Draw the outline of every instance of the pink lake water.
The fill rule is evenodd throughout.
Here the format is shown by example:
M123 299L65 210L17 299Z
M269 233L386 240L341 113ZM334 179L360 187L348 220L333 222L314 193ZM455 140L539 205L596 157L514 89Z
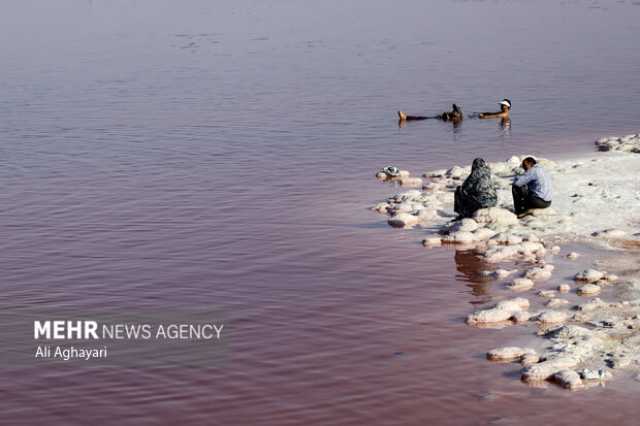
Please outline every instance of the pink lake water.
M523 330L476 330L462 320L478 304L493 300L500 292L479 280L480 261L468 253L422 249L420 231L395 231L367 207L397 191L372 177L379 168L392 163L416 172L470 162L477 155L495 161L526 152L551 157L591 151L595 137L637 132L640 125L640 57L636 46L640 30L640 4L630 1L370 1L275 1L61 0L54 2L8 0L0 17L0 176L2 180L0 226L0 351L4 353L0 391L0 424L105 425L319 425L636 424L638 388L626 382L578 393L528 387L518 381L518 365L487 363L485 351L520 337ZM128 354L139 362L48 364L26 361L31 321L60 311L82 316L132 318L145 311L180 319L198 310L214 311L226 329L221 346L189 366L153 347ZM510 128L493 121L467 120L457 128L439 121L398 126L394 112L439 113L457 101L467 113L494 109L504 96L514 102Z

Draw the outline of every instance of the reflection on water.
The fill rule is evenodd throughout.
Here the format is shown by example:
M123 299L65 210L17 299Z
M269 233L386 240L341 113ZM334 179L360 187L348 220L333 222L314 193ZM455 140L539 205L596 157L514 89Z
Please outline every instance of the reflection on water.
M171 313L210 309L222 313L226 334L224 358L212 356L208 366L164 369L100 366L12 366L4 369L0 404L5 424L168 424L320 424L538 424L558 420L623 424L635 415L636 396L619 388L570 395L554 388L532 390L513 380L517 365L486 365L483 352L512 338L517 330L475 330L462 323L473 305L494 299L497 289L479 278L477 271L486 268L471 253L423 249L420 231L393 230L366 208L397 189L373 180L374 172L389 163L418 173L483 157L490 161L525 152L548 155L591 149L590 141L601 135L637 131L640 105L636 82L640 64L637 52L638 8L628 3L560 2L443 2L323 1L174 2L145 0L40 2L9 0L0 16L0 77L1 191L2 350L16 349L15 322L58 307L88 316L126 316L151 310ZM433 112L455 100L469 111L481 111L507 95L517 104L511 120L466 120L458 126L434 120L396 127L396 110ZM567 412L568 401L582 409Z
M467 281L472 290L472 294L477 297L491 295L491 289L490 285L491 281L488 277L482 274L483 271L490 271L494 268L476 254L475 250L470 249L468 250L456 250L454 257L457 271L463 274L462 281Z

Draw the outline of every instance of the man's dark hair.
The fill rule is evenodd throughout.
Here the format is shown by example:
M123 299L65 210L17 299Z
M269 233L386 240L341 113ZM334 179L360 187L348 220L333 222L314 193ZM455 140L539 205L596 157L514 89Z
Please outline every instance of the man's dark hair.
M532 157L527 157L523 160L523 164L526 163L533 165L536 165L537 163L537 161Z

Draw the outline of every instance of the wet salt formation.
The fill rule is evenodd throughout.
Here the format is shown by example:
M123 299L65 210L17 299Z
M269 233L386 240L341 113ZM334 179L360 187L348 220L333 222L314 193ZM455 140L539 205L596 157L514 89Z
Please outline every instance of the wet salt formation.
M620 151L625 152L640 153L640 134L633 134L620 137L605 137L597 140L596 143L597 148L601 151Z
M640 277L628 276L623 279L612 273L592 268L581 271L562 271L573 278L573 283L550 283L556 270L552 260L576 261L581 254L573 251L563 252L562 245L571 242L610 248L638 244L630 203L638 199L637 190L640 180L634 175L640 164L640 135L631 135L620 138L604 138L596 141L599 151L617 151L571 161L537 160L553 178L556 195L551 208L531 211L529 215L520 219L512 212L511 184L515 176L523 172L519 165L525 156L515 156L505 161L490 164L499 196L498 206L479 210L472 217L457 220L453 210L454 192L470 172L470 167L455 166L449 169L424 173L421 178L412 177L409 170L394 178L379 172L376 176L379 180L396 182L403 186L423 186L397 194L372 207L379 213L388 215L388 225L397 228L419 228L426 233L422 242L428 248L451 244L457 250L471 250L488 265L496 264L495 270L480 271L482 277L499 282L507 293L519 296L495 301L467 315L466 324L480 328L496 328L520 326L536 330L531 347L507 346L490 350L486 357L491 361L521 363L522 381L529 383L554 382L565 389L576 390L609 381L619 369L640 371ZM518 268L508 269L499 266L508 262ZM615 300L606 301L598 298L603 293Z

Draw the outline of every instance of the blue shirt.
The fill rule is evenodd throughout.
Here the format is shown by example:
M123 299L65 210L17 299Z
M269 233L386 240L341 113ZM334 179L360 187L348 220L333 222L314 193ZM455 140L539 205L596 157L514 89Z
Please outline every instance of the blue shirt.
M536 165L531 168L523 175L517 178L514 183L517 186L527 186L530 192L542 199L546 201L552 201L552 193L551 180L541 166Z

